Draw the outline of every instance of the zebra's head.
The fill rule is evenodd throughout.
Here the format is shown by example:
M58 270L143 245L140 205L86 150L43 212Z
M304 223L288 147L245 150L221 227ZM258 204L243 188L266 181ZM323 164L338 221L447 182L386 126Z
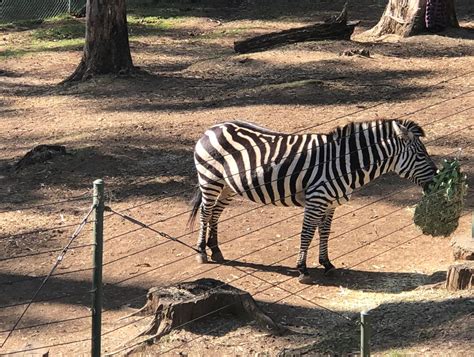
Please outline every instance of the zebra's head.
M395 162L394 171L403 178L409 179L416 184L420 186L424 186L430 183L437 171L437 167L429 155L420 138L425 136L423 129L417 124L409 120L400 121L396 120L392 122L395 134L397 135L397 141L400 146L399 154Z

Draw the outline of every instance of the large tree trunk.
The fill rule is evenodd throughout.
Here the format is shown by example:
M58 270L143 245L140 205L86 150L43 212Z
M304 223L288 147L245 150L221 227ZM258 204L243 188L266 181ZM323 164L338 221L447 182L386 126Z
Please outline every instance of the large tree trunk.
M81 61L75 71L66 81L71 81L84 80L90 78L95 75L112 73L119 74L124 74L133 69L133 65L129 46L125 0L88 0L86 8L86 31L84 51Z
M381 36L389 34L395 34L404 37L415 35L425 31L438 31L448 27L459 27L455 11L454 0L389 0L384 12L378 24L370 30L366 32L366 35L375 36Z

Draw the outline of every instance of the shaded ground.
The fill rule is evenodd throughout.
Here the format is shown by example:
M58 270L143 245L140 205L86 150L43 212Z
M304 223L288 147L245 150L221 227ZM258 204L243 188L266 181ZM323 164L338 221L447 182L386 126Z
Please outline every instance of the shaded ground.
M215 11L203 1L194 6L162 7L151 10L136 9L130 19L134 62L148 73L122 78L101 77L76 86L60 87L55 85L73 71L80 58L82 20L70 19L2 28L0 59L1 117L0 156L0 306L19 304L29 299L90 204L91 181L100 177L105 179L110 204L168 233L194 245L195 235L185 233L188 205L196 183L192 157L194 143L208 126L229 119L246 119L277 130L326 132L349 121L409 117L424 126L428 150L438 162L457 153L473 187L473 20L469 4L461 2L459 14L463 29L439 35L425 35L397 42L325 42L298 44L260 53L237 55L232 50L233 41L250 35L302 25L338 12L343 2L303 4L289 11L284 7L251 8L240 5ZM358 192L351 203L337 210L329 252L338 269L333 276L324 277L320 268L311 263L314 285L298 285L294 268L302 210L262 207L238 199L224 214L220 228L222 252L230 261L225 266L195 264L192 251L114 217L106 218L104 325L104 348L109 352L134 335L145 322L141 319L115 331L126 322L116 320L143 304L148 287L201 277L220 278L252 293L270 315L293 330L288 336L272 337L243 321L237 322L227 316L215 316L172 334L151 349L151 353L200 355L270 353L303 346L311 353L336 352L347 353L358 349L356 325L320 307L329 308L353 320L361 310L372 309L375 327L373 350L381 354L428 353L463 353L472 350L472 293L451 294L442 289L417 289L423 285L441 282L452 257L449 240L422 236L412 224L411 206L420 198L419 189L390 174ZM90 246L73 248L39 297L52 300L32 305L19 327L89 315ZM16 331L1 353L89 338L90 320L82 319ZM12 165L36 144L63 144L71 154L15 172ZM353 19L362 19L365 28L375 23L384 5L367 1L349 10ZM0 330L8 330L22 311L21 306L0 307ZM88 341L50 348L51 352L88 353ZM339 56L347 48L369 48L372 58ZM30 205L42 205L86 194L84 199L26 210ZM471 216L465 215L458 231L470 234ZM90 242L90 224L76 243L77 247ZM309 262L316 261L318 239L314 240ZM472 208L472 189L467 200L466 215Z

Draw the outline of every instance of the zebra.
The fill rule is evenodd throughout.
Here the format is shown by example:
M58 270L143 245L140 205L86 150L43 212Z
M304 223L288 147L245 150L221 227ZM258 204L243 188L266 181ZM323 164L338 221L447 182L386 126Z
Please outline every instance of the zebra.
M210 127L197 142L194 153L194 158L199 184L188 223L192 225L199 212L200 218L200 230L197 243L197 262L207 263L206 244L211 250L211 260L221 263L225 260L218 246L218 221L223 211L236 194L255 202L283 206L304 206L304 212L297 266L300 282L307 283L311 281L306 264L307 252L316 230L319 229L319 262L327 273L335 268L328 257L328 240L335 209L350 199L353 191L391 170L420 186L428 184L436 173L437 169L420 138L425 136L423 129L413 121L392 119L350 123L327 134L289 134L272 131L254 124L243 121L229 121Z

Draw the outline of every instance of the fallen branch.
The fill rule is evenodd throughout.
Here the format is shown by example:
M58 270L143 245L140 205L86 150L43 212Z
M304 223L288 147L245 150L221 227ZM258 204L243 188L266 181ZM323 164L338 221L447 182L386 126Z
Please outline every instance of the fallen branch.
M308 26L286 30L279 32L266 34L240 41L234 42L234 50L239 53L245 53L268 49L274 47L293 43L309 41L334 40L350 40L352 34L356 25L360 23L357 21L347 22L347 9L345 5L343 10L337 17L322 23L318 23Z

